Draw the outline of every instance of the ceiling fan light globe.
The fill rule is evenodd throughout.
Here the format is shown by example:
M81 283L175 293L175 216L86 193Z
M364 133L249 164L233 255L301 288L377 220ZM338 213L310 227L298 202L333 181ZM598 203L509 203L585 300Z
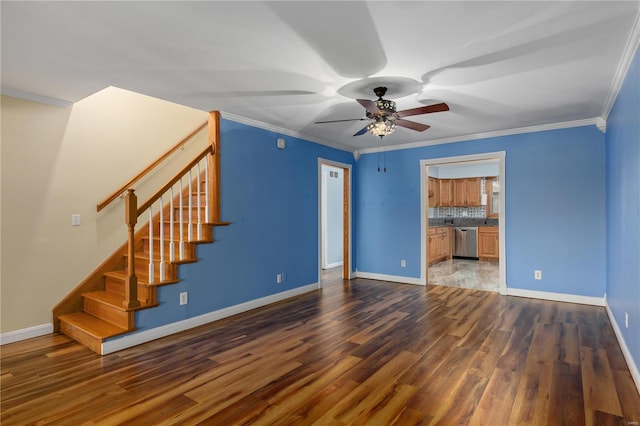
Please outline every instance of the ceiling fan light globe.
M386 120L378 120L371 123L367 126L367 130L374 135L382 137L390 134L396 129L396 124L391 121Z

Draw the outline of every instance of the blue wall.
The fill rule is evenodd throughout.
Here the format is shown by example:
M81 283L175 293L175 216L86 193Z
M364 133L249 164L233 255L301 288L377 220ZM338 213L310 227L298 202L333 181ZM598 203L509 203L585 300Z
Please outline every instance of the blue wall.
M353 155L347 152L223 119L221 125L221 219L232 222L230 226L215 228L215 243L199 245L197 254L201 261L180 267L180 284L160 287L158 296L161 307L137 312L136 322L140 331L182 320L298 287L318 282L318 157L350 164L354 162ZM179 292L189 292L189 304L179 307ZM285 150L276 149L277 137L285 138L287 145ZM276 284L277 273L285 273L284 283Z
M357 271L411 277L420 277L420 160L499 151L506 151L506 220L507 286L515 288L598 297L605 294L605 136L594 126L589 126L500 137L386 152L387 173L377 173L377 153L363 155L358 163L356 232ZM543 270L543 281L534 281L533 275L535 269ZM407 268L400 268L400 259L407 259Z
M637 51L607 121L606 151L607 181L607 300L614 317L622 333L636 365L640 365L640 55ZM625 311L629 314L630 328L626 330L624 316Z

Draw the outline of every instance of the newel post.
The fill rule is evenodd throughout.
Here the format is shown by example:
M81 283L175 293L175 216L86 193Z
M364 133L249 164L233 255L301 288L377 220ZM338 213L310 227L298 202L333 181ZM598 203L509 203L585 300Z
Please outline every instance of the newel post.
M134 253L135 249L134 238L135 227L137 220L137 197L134 192L134 189L129 189L125 197L125 222L128 228L128 255L127 276L125 284L125 299L123 303L123 307L130 309L140 306L137 296L137 278L135 272L135 258Z
M209 167L209 193L210 217L206 219L213 224L220 221L220 111L210 111L208 121L208 141L212 149L212 153L208 157Z

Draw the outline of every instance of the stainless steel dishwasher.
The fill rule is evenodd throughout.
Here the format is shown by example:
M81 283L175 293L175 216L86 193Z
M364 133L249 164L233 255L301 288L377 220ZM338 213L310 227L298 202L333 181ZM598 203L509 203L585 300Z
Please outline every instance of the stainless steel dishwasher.
M477 259L477 227L454 227L453 250L453 258L470 258Z

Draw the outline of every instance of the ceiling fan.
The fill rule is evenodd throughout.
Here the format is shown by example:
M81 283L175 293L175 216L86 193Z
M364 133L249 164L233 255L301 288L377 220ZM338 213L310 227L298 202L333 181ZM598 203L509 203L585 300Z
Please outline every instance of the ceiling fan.
M388 89L385 87L376 87L373 90L378 99L374 101L362 99L356 99L366 110L366 118L323 121L316 122L315 124L333 123L337 122L356 121L373 120L368 124L352 136L359 136L365 134L367 131L381 138L392 133L398 126L421 132L427 130L430 126L420 123L404 119L403 117L444 111L448 111L450 107L445 103L441 103L400 111L396 111L396 103L393 101L382 99Z

